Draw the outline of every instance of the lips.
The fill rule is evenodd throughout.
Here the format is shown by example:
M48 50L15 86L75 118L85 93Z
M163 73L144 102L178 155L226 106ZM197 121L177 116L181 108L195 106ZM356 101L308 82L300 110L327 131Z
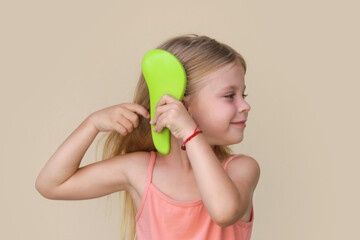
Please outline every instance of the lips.
M231 122L234 124L245 123L247 121L245 120L243 121L235 122Z

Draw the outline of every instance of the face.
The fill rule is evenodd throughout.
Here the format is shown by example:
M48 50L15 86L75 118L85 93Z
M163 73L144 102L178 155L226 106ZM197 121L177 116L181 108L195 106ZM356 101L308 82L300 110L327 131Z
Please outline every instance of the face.
M188 96L183 98L190 114L203 132L206 139L210 145L230 145L238 143L242 141L245 127L234 124L232 123L243 121L247 119L250 106L245 100L243 94L245 94L244 70L241 64L237 62L228 64L216 71L205 77L203 82L203 86L192 98L190 103Z

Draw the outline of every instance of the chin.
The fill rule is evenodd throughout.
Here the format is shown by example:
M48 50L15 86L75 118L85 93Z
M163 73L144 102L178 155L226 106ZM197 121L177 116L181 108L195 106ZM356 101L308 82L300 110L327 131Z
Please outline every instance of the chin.
M233 143L230 144L237 144L242 142L244 138L244 136L242 135L239 137L234 139Z
M207 137L206 135L205 140L206 140L208 144L213 146L216 145L221 146L225 146L230 145L237 144L243 141L244 137L244 133L243 132L241 133L237 132L237 133L229 131L231 132L226 134L222 133L223 138L215 137Z
M240 137L236 138L234 138L230 140L228 139L221 142L222 143L218 142L213 143L210 145L226 146L237 144L241 143L243 141L243 137L238 138Z

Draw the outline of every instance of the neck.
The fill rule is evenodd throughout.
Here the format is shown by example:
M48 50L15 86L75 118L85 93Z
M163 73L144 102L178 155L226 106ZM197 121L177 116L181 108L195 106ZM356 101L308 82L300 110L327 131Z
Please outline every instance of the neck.
M165 162L167 164L171 165L177 169L178 169L183 172L188 173L192 172L192 168L191 163L188 157L187 152L181 149L181 144L182 146L183 141L179 139L176 139L171 133L171 146L170 153L166 155L163 155L160 153L157 154L161 154L162 158ZM214 150L214 146L210 146L213 148Z
M182 150L181 147L182 142L180 139L176 139L171 133L171 146L170 153L166 155L162 155L163 160L168 164L171 165L177 169L184 172L192 172L192 169L190 161L186 152L187 151Z

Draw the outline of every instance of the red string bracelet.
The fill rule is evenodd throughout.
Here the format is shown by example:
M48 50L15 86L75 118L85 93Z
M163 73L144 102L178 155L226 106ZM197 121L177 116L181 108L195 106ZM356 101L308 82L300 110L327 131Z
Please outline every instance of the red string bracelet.
M189 137L182 143L181 148L182 150L186 150L186 146L185 145L188 141L199 133L202 133L201 129L200 131L196 131L199 126L198 124L193 134Z

